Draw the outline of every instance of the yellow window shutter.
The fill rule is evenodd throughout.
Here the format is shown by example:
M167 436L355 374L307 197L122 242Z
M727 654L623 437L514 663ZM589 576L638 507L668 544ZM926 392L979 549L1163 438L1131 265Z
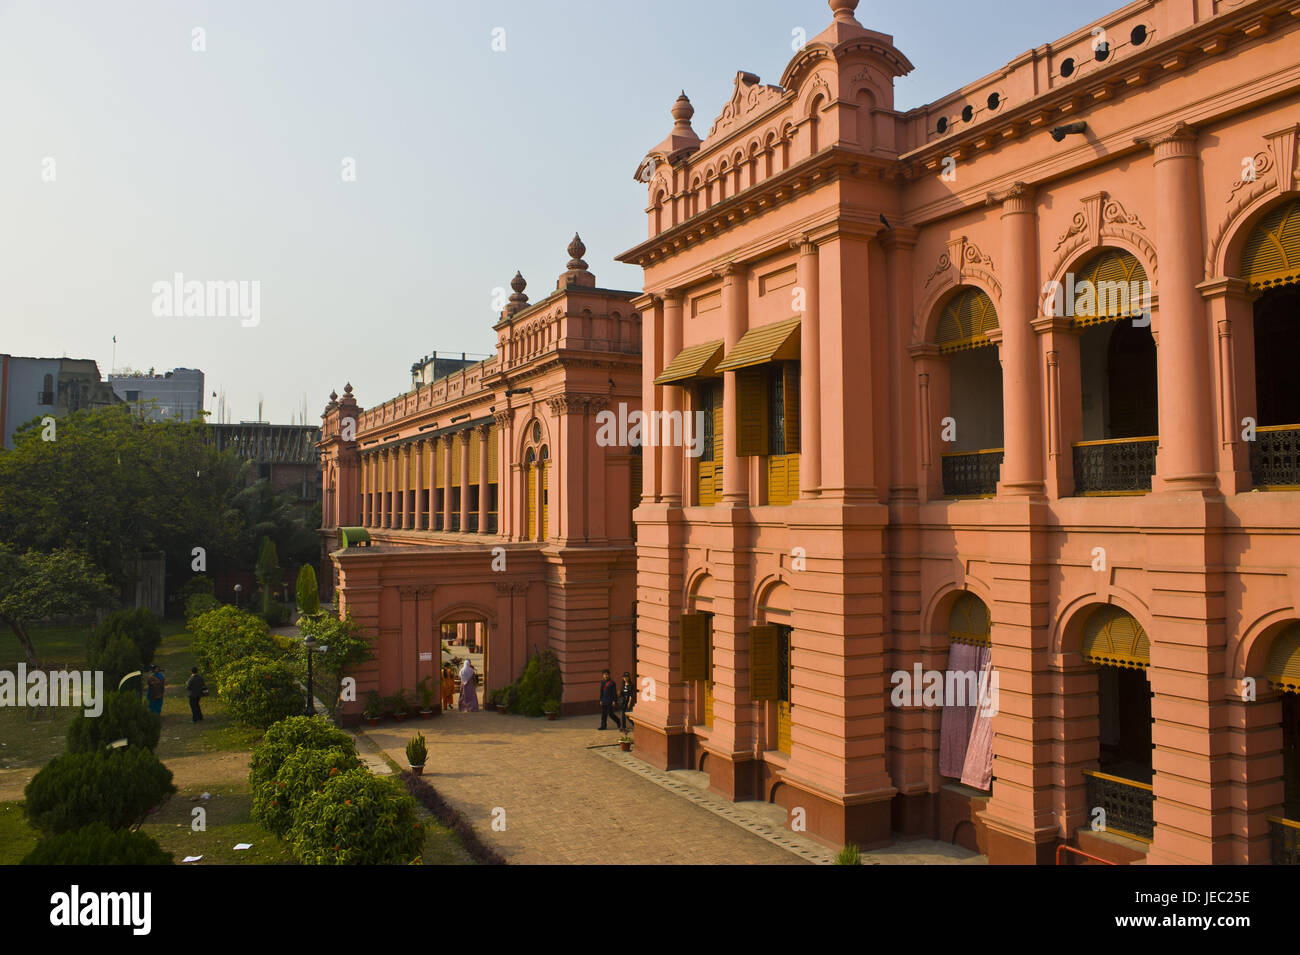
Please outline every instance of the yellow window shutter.
M767 404L767 368L761 366L757 368L744 368L735 372L737 383L737 453L741 456L762 456L768 454L769 442Z
M498 481L498 460L499 428L495 424L491 426L488 438L488 477L489 483L494 483Z
M477 428L471 433L469 445L469 484L478 484L481 455L481 436Z
M777 700L779 695L778 650L778 636L777 627L772 625L763 625L750 628L750 656L749 660L750 698L755 701Z
M714 479L715 463L697 459L697 468L698 502L700 506L712 506L716 500L714 496Z
M680 618L681 644L681 669L683 681L695 681L707 679L708 673L707 643L708 635L708 617L703 614L683 614Z
M441 438L437 441L436 454L435 479L434 487L441 489L445 488L447 442Z
M638 506L643 492L643 458L640 454L632 456L630 470L631 492L631 502L633 507Z
M797 453L787 455L787 494L789 502L799 499L799 455Z
M789 455L800 451L800 364L796 362L786 362L782 365L786 446L785 450Z
M772 505L784 505L789 503L787 458L783 455L772 455L767 460L767 471L768 485L767 504Z
M725 420L724 405L721 387L716 387L713 412L714 416L714 429L713 433L714 445L714 463L720 467L723 461L724 453L724 424Z
M453 486L459 486L461 454L462 454L461 443L458 433L451 435L451 454L452 480Z

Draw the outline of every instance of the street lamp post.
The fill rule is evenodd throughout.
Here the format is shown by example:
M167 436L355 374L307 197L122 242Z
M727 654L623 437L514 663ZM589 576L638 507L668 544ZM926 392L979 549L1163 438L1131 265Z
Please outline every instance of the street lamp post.
M242 585L237 583L233 587L236 599L236 606L238 610L240 603L240 597L242 589Z
M313 717L316 713L314 704L312 665L312 657L317 645L314 636L309 635L303 640L307 655L307 689L306 704L304 715Z

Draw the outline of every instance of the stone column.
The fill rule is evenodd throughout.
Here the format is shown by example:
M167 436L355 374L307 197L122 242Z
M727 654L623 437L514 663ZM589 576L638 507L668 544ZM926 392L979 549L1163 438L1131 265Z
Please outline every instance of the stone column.
M649 444L660 447L662 466L662 501L670 506L681 506L683 502L682 489L683 456L681 445L660 444L666 436L671 437L672 428L661 426L652 416L646 421L644 440ZM683 297L680 292L674 291L665 296L663 337L665 361L670 363L683 348ZM663 389L663 408L665 421L672 422L684 412L683 388L672 386Z
M396 525L403 529L409 529L411 525L411 511L409 503L410 469L411 446L407 444L398 449L398 470L399 506L396 511L397 517Z
M1003 292L998 316L1002 337L1005 451L998 494L1037 497L1044 495L1042 450L1041 399L1037 337L1031 324L1037 313L1039 290L1037 266L1036 216L1032 191L1021 182L1002 192L988 195L988 203L1001 205Z
M497 480L498 485L497 528L497 535L509 538L513 533L514 472L512 466L513 431L512 427L513 413L508 411L497 412L495 418L498 428L498 457Z
M723 384L724 424L723 485L722 504L733 507L749 505L749 457L739 457L737 438L738 424L737 371L725 371ZM716 272L722 279L721 303L724 325L724 356L730 353L747 329L746 267L737 263L729 263Z
M380 496L380 522L378 526L382 528L389 528L391 517L391 495L389 491L391 472L391 450L382 448L378 453L379 459L379 479L377 486Z
M491 436L491 425L483 425L478 428L478 433L480 441L480 455L478 479L479 487L478 534L488 534L489 496L489 447Z
M468 533L469 497L469 459L470 429L467 428L457 432L461 445L459 466L459 480L461 491L460 505L459 528L459 533Z
M444 474L444 511L443 532L450 532L452 523L452 490L454 483L452 471L452 452L456 433L449 433L443 437L447 444Z
M1243 280L1236 278L1219 278L1197 286L1209 308L1216 334L1215 377L1219 406L1216 410L1216 450L1219 487L1225 496L1245 492L1253 486L1250 464L1250 446L1242 437L1244 426L1243 419L1248 417L1258 423L1254 360L1254 336L1253 303L1259 294L1251 291Z
M361 455L361 489L362 493L361 524L365 526L370 526L370 476L369 469L370 463L368 455Z
M1074 495L1073 444L1083 439L1082 398L1080 351L1081 329L1075 326L1069 317L1041 315L1032 322L1041 344L1044 396L1046 443L1046 492L1053 500Z
M415 477L415 490L413 506L413 527L418 530L423 530L427 528L427 506L422 505L422 499L427 483L427 475L425 465L425 454L427 441L421 437L414 445L414 452L416 456Z
M911 364L908 351L913 313L913 290L910 281L896 280L890 282L890 303L888 337L889 400L890 420L895 424L890 430L890 449L889 500L915 502L918 498L918 480L916 466L917 438L915 418L916 405L912 398L912 379L908 374ZM880 241L885 253L887 275L897 278L912 275L913 252L919 235L915 230L898 226L880 234ZM801 454L801 474L804 460Z
M803 293L804 307L801 313L800 336L800 445L799 454L800 492L802 497L813 497L818 494L821 482L820 307L819 259L816 243L805 236L791 244L799 250L796 281ZM724 463L724 483L727 477Z
M1156 234L1160 268L1157 353L1160 444L1153 490L1204 490L1214 487L1214 462L1211 446L1212 411L1208 351L1209 340L1205 303L1197 287L1203 276L1203 237L1196 135L1186 123L1179 123L1162 134L1139 141L1154 150Z

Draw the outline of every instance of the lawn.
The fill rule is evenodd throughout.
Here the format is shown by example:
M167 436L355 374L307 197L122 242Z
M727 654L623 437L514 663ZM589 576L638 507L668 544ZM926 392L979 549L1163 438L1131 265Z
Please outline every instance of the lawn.
M252 798L247 781L248 758L263 732L234 722L214 694L202 699L203 722L192 723L183 685L194 662L183 622L169 620L162 623L163 639L155 658L168 680L157 756L175 772L178 792L141 827L179 862L188 855L202 855L201 864L295 864L288 846L250 819ZM67 728L78 710L58 707L44 712L0 707L0 769L37 768L63 752ZM43 666L53 669L84 668L87 628L83 627L32 628L33 642ZM34 846L39 835L25 824L20 801L0 801L0 865L17 864ZM426 865L474 863L455 835L420 808L427 835L421 861ZM13 663L0 665L12 669L22 655L15 641L0 658L15 657ZM204 809L204 829L194 830L195 808ZM234 851L234 845L251 843L249 850ZM213 675L203 674L211 688Z

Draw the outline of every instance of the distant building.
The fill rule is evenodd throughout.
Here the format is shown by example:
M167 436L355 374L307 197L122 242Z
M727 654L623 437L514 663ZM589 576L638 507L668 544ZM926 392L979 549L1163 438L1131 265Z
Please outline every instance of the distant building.
M0 355L0 430L5 448L12 449L14 431L23 424L50 415L58 418L72 411L110 405L119 402L111 387L102 380L96 361L90 359L42 358Z
M133 405L145 404L143 412L154 421L166 418L184 421L192 420L203 410L204 376L200 369L177 368L160 375L153 374L152 368L148 373L136 373L121 375L110 374L108 380L116 394L124 401Z
M461 353L460 359L440 357L435 350L431 356L427 356L412 364L412 387L417 388L423 385L427 385L477 364L480 360L467 358L466 353Z
M302 501L318 501L321 497L321 486L318 442L321 437L321 427L313 425L279 425L266 422L240 422L208 425L211 438L219 450L233 450L253 465L249 472L249 482L265 479L277 490L294 490Z

